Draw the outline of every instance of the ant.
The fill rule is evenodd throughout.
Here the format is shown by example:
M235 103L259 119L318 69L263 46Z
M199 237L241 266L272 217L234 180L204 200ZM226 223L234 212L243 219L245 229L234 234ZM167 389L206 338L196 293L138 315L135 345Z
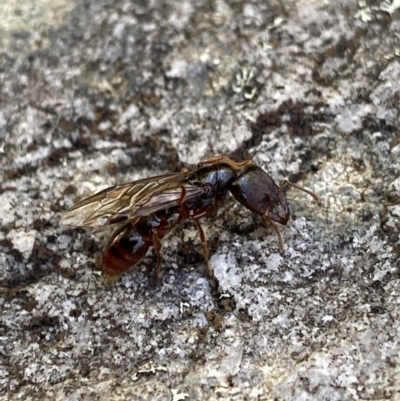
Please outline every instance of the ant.
M209 265L209 255L205 235L199 220L214 215L224 202L229 190L235 199L251 211L262 216L264 220L270 224L278 236L279 248L283 252L283 240L277 224L286 225L290 217L290 210L283 193L284 189L290 186L309 194L319 204L319 199L316 194L285 179L278 186L268 174L250 160L236 162L223 155L215 155L200 162L195 170L156 176L108 188L77 203L62 216L62 224L86 227L95 227L112 225L117 227L111 236L103 251L102 257L103 273L109 280L115 280L145 257L150 247L154 247L157 257L157 263L153 276L155 283L161 279L161 258L162 239L184 220L192 220L197 224L206 264L206 274L212 278L213 273Z

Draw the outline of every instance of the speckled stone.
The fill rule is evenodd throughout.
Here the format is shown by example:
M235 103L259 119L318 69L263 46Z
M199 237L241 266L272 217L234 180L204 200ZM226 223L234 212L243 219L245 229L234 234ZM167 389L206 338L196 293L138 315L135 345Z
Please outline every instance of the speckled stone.
M46 0L27 1L1 0L0 13L0 279L0 400L362 400L400 400L400 282L399 278L400 76L400 2L315 1L241 0L234 1ZM286 177L315 191L322 198L320 207L305 194L290 188L287 195L293 215L288 225L281 228L286 250L280 254L275 232L230 197L217 216L203 221L211 254L211 266L220 284L216 287L204 276L197 230L189 221L164 240L163 281L150 287L145 269L156 262L151 253L135 269L111 285L101 279L97 260L108 233L60 226L60 213L79 199L111 185L195 166L200 159L220 152L238 160L250 156L278 181Z

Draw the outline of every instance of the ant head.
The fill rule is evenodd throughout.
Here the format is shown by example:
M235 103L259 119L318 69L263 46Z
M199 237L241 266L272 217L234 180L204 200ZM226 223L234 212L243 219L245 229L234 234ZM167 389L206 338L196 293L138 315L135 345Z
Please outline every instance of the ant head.
M290 212L288 204L282 193L281 188L277 186L271 177L259 167L255 165L247 165L243 172L230 186L230 190L234 198L250 210L255 213L263 215L264 219L286 225L290 216Z

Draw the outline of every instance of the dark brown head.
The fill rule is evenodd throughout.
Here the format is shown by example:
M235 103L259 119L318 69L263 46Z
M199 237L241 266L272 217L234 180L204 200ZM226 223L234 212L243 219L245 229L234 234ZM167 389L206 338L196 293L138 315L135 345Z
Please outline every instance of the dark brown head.
M267 220L286 225L290 217L290 212L288 204L282 193L281 188L277 186L271 177L259 167L255 165L248 165L243 172L231 185L230 190L234 198L254 213L261 214Z

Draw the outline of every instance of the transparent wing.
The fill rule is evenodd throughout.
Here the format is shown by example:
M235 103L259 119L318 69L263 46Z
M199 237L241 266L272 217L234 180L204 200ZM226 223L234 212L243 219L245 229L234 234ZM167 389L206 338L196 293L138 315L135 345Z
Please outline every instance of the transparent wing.
M65 225L92 227L102 226L116 224L178 205L182 195L183 187L185 192L185 199L189 199L203 193L203 188L186 184L190 173L186 172L180 172L148 178L108 188L78 202L70 209L62 215L61 223Z

